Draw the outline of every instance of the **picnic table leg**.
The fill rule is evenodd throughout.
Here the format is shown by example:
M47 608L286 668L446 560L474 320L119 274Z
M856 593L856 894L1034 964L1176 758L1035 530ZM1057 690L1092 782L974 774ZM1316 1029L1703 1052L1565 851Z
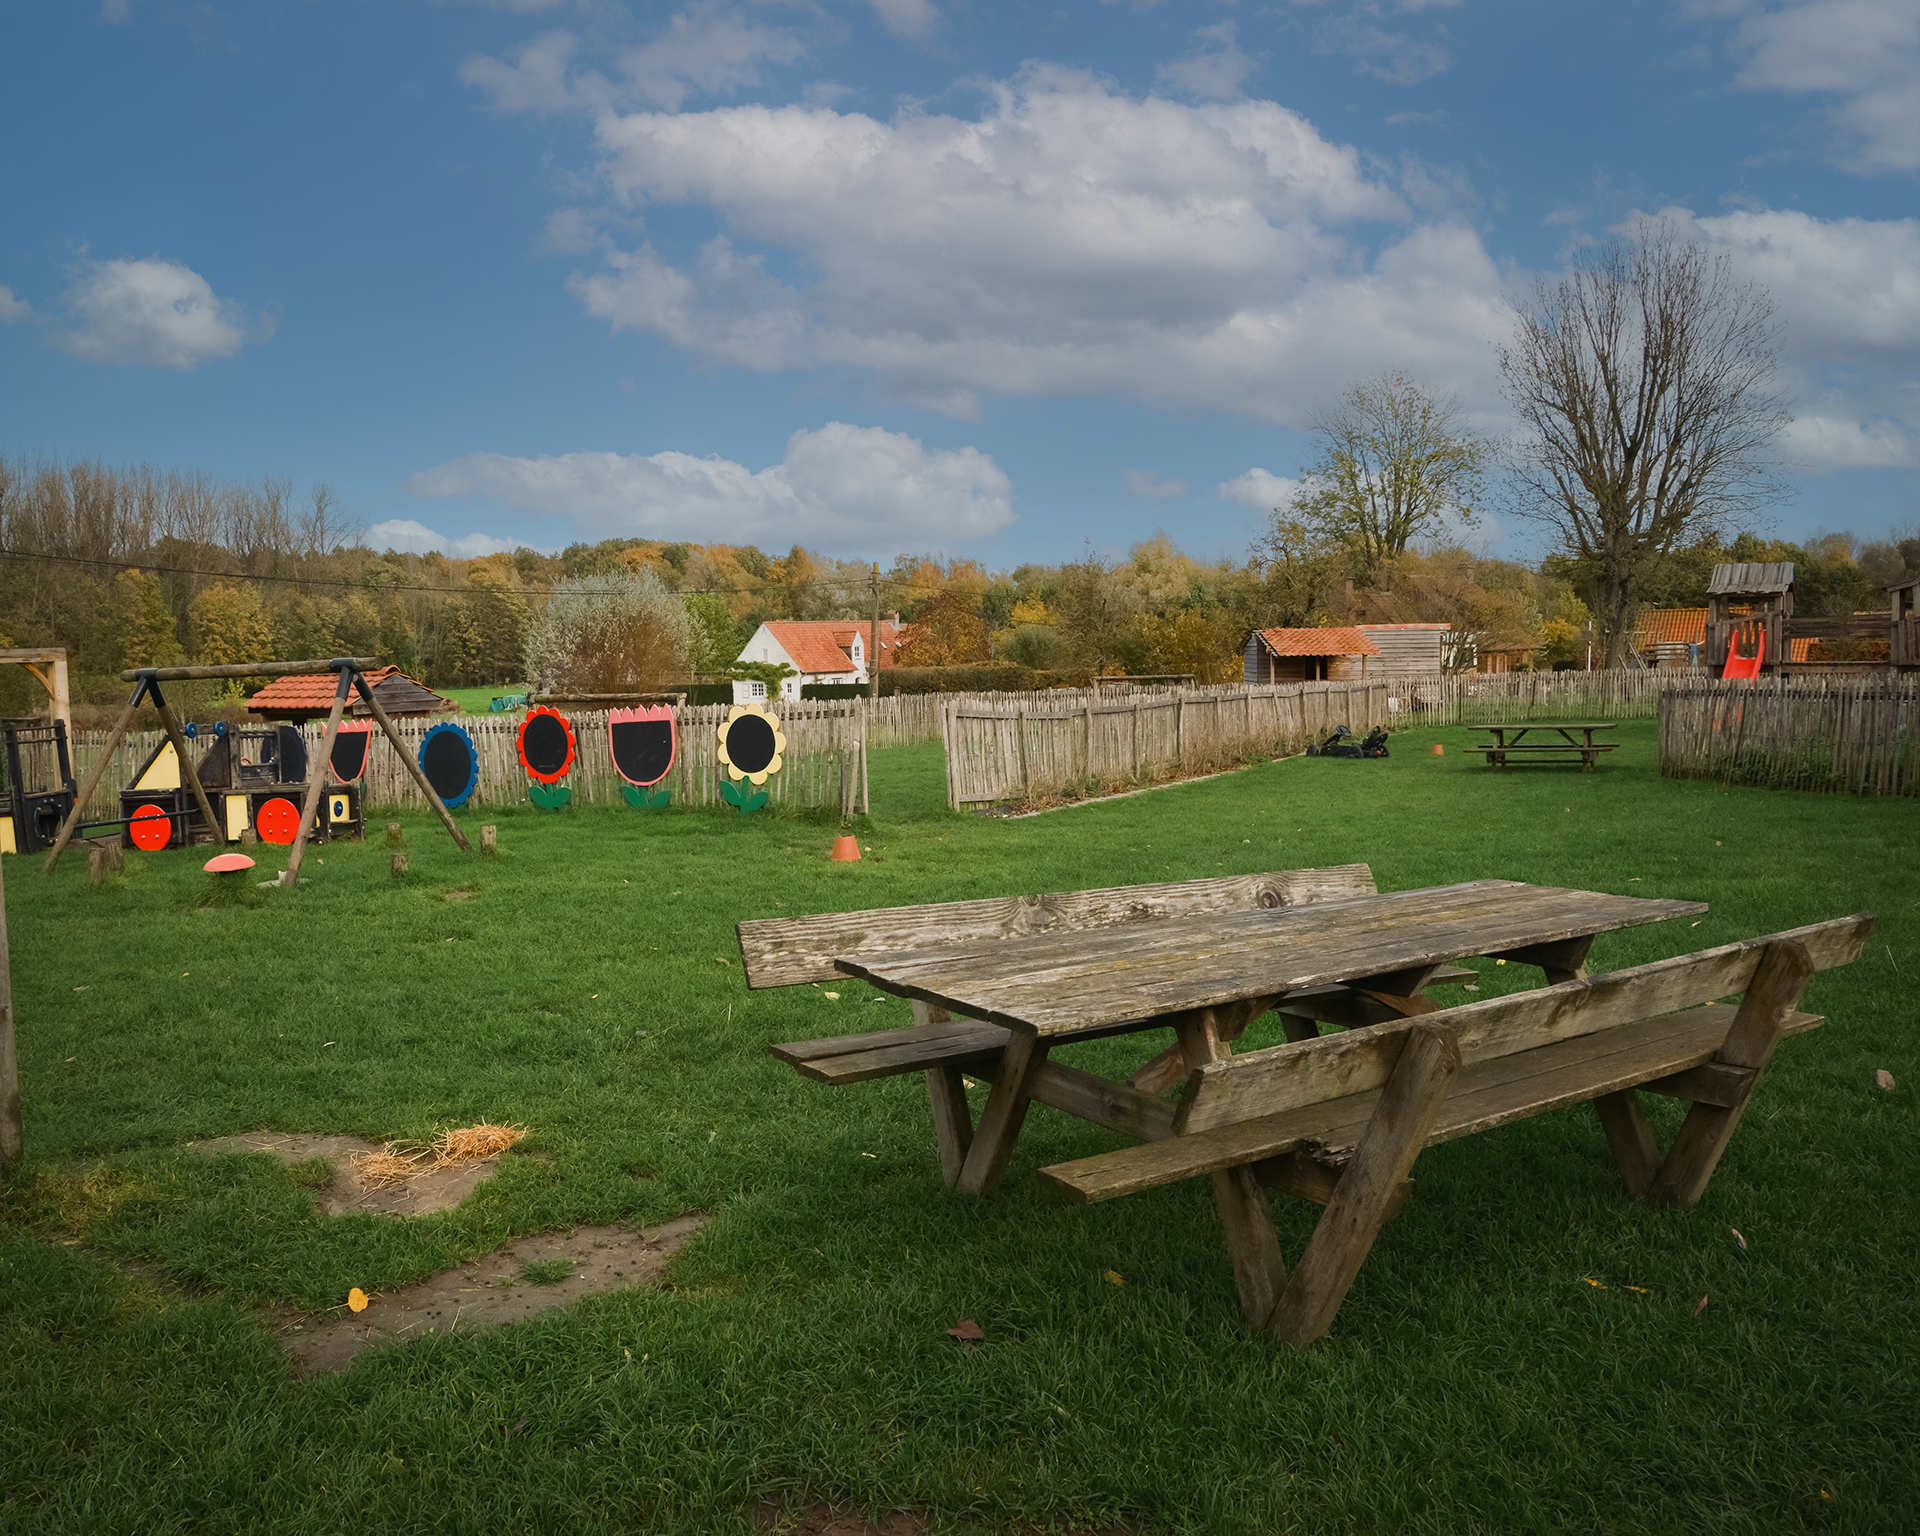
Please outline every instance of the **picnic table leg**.
M925 1074L944 1184L951 1190L957 1185L972 1141L973 1129L964 1076L959 1068L949 1065L928 1068ZM912 1004L916 1026L948 1022L950 1016L947 1010L915 999Z
M1796 940L1782 940L1767 946L1715 1061L1753 1071L1738 1102L1729 1107L1693 1102L1646 1194L1651 1202L1662 1205L1690 1206L1700 1199L1741 1118L1746 1103L1776 1048L1814 968L1805 946Z
M1662 1160L1637 1090L1630 1088L1598 1097L1592 1101L1628 1192L1636 1196L1646 1194Z
M1267 1196L1251 1164L1216 1171L1212 1176L1216 1201L1244 1314L1252 1328L1263 1329L1286 1283L1286 1270ZM1209 1009L1176 1025L1189 1070L1230 1055L1229 1046L1220 1036L1213 1010Z
M986 1196L995 1193L1003 1176L1028 1109L1032 1082L1046 1059L1049 1045L1036 1036L1016 1031L1011 1034L954 1188L966 1193Z
M1407 1041L1373 1115L1265 1329L1269 1337L1298 1346L1313 1342L1329 1329L1437 1118L1461 1061L1453 1031L1438 1024L1415 1024L1407 1031Z

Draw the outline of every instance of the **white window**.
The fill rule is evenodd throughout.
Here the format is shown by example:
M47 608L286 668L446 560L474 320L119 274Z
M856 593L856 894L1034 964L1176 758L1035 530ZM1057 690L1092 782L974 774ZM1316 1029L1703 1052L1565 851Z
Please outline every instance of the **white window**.
M750 684L750 693L753 698L762 699L766 698L766 683L753 680Z

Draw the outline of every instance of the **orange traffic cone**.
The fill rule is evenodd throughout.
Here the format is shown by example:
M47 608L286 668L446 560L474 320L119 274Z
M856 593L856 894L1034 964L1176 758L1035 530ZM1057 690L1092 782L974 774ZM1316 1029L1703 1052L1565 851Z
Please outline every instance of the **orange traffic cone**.
M1432 745L1432 754L1437 756L1444 755L1444 746L1438 742Z
M857 837L850 835L841 835L836 837L830 856L834 861L860 861L861 855Z

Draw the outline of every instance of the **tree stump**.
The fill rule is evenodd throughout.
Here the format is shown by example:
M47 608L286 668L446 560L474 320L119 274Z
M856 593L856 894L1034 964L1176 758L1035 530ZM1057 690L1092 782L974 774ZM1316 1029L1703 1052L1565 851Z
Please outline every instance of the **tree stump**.
M497 854L497 827L493 824L484 824L481 828L481 848L483 855L491 856Z
M402 824L390 822L386 824L386 839L389 846L398 846L403 840Z
M104 848L95 847L90 850L88 858L88 884L94 886L100 885L106 876L107 868Z
M390 860L391 872L396 877L408 874L408 856L404 853L393 853Z

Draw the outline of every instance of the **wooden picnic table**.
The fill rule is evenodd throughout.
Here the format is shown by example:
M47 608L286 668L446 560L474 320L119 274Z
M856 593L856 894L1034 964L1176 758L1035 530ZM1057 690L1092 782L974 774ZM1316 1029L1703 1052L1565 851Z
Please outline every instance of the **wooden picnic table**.
M1599 754L1616 749L1617 742L1594 742L1593 732L1616 730L1615 722L1527 722L1515 724L1475 726L1476 730L1491 733L1493 742L1473 744L1468 750L1486 754L1490 767L1505 768L1510 757L1537 762L1582 762L1584 772L1591 772ZM1531 732L1557 733L1559 740L1526 743L1522 740ZM1575 739L1574 732L1580 732L1580 740Z
M1440 966L1466 956L1485 956L1539 966L1551 983L1584 977L1586 953L1598 933L1707 911L1703 902L1637 898L1489 880L1288 908L1220 913L1112 928L973 940L940 947L835 959L837 969L945 1015L1002 1025L1009 1033L955 1187L983 1195L997 1189L1037 1086L1045 1079L1046 1102L1098 1124L1150 1134L1171 1114L1166 1100L1146 1088L1166 1078L1150 1063L1125 1084L1047 1061L1056 1044L1173 1027L1179 1043L1164 1055L1180 1075L1231 1055L1231 1044L1250 1021L1293 993L1338 983L1406 1018L1439 1010L1422 992Z

